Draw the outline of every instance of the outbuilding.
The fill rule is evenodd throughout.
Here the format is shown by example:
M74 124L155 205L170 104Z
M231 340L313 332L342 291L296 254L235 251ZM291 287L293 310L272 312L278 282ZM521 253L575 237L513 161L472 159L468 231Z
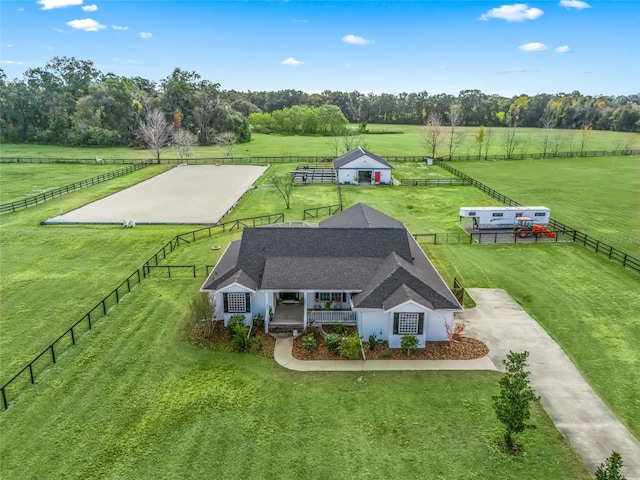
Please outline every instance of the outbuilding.
M334 159L333 164L337 174L339 184L364 184L368 185L387 184L392 184L392 171L393 167L384 159L358 146L357 148L339 157Z

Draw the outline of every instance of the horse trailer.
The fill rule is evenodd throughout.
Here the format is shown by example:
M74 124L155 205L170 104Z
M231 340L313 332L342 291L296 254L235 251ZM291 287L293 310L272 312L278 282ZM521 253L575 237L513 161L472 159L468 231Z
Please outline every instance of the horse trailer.
M505 229L510 228L512 229L518 224L517 217L530 217L533 224L545 226L549 223L550 209L540 206L522 206L518 207L506 206L492 206L490 207L461 207L459 214L460 218L471 218L473 221L473 229Z

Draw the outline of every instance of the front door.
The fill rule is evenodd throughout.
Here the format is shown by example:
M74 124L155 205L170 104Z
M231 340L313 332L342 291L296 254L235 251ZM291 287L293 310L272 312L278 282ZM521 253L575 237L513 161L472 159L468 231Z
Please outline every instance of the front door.
M297 292L280 292L280 297L282 301L286 301L297 302L299 299L299 293Z

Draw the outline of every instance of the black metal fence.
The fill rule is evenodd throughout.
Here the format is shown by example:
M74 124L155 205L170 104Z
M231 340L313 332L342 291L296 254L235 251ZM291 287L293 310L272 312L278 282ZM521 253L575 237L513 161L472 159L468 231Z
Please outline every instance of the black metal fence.
M471 181L466 179L458 178L451 178L447 179L404 179L400 181L399 185L402 186L455 186L472 185Z
M224 157L177 159L162 159L158 162L150 159L100 159L101 164L126 164L142 162L158 163L172 165L186 164L195 165L213 164L217 165L232 164L260 164L283 163L316 164L322 163L332 166L333 156L298 156L293 155L289 156ZM640 150L634 149L613 150L577 151L550 153L543 154L542 152L513 154L509 155L467 155L439 156L435 160L460 161L499 160L537 159L546 158L591 157L640 155ZM0 163L63 163L96 164L96 158L74 159L54 158L0 157ZM389 162L427 162L428 155L408 155L400 156L379 154Z
M268 215L239 219L212 226L199 229L178 235L169 241L114 289L74 323L70 327L19 371L0 387L0 395L3 407L6 411L9 405L7 392L9 386L20 387L19 382L24 386L35 383L35 378L49 366L57 362L57 357L71 346L75 345L79 334L92 329L96 321L107 315L111 308L118 304L133 288L151 275L153 271L160 271L165 273L168 278L191 277L208 274L212 266L208 265L160 265L160 260L166 258L167 254L172 252L183 243L191 243L202 237L210 237L214 229L220 229L224 232L232 231L247 226L255 226L284 221L284 213Z
M98 184L127 174L145 167L150 163L143 162L130 165L126 167L68 185L50 190L46 192L25 198L24 199L0 205L0 213L14 212L32 206L38 205L52 199L71 192Z
M322 215L332 215L338 212L338 211L342 211L343 207L342 203L338 204L330 205L306 209L303 212L303 220L316 218Z
M451 290L453 294L460 304L461 305L463 305L465 289L464 288L457 278L454 277L453 286Z
M594 238L563 223L551 218L549 222L549 228L556 231L561 231L566 235L571 235L573 241L580 243L594 251L603 255L625 267L629 268L640 274L640 259L630 255L604 242ZM522 206L521 204L474 179L444 162L439 161L435 163L441 167L463 179L470 181L472 185L478 188L485 193L505 204L511 206Z
M413 235L417 242L422 244L443 245L461 244L514 243L547 243L570 242L574 241L571 234L572 230L564 230L549 231L549 235L520 237L519 235L512 235L511 230L507 229L502 232L495 231L491 232L454 232L432 233L417 233Z
M498 155L466 155L440 156L437 160L458 161L498 160L527 160L534 159L557 158L592 157L619 156L623 156L636 155L640 154L640 150L628 149L620 149L618 150L606 150L584 151L555 152L517 153Z

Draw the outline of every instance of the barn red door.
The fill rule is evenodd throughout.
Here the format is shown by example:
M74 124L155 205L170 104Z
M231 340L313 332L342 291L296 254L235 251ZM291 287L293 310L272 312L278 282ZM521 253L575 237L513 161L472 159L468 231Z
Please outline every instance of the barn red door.
M374 174L374 179L375 183L380 183L381 176L381 172L380 171L376 171Z

